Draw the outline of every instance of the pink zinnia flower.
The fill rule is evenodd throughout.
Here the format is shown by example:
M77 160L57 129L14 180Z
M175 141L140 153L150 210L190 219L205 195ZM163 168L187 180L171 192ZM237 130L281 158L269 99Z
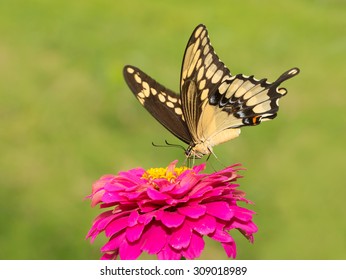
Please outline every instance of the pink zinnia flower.
M137 259L144 250L149 254L156 254L159 259L194 259L199 257L204 247L203 237L207 236L221 243L228 257L236 258L236 245L228 231L236 228L249 240L253 243L253 234L258 230L252 220L254 212L237 205L238 201L250 202L244 198L245 193L235 189L239 186L234 183L239 177L239 164L228 167L220 171L209 174L200 173L205 167L205 163L192 168L182 167L176 167L177 161L173 161L167 168L152 168L147 170L137 168L114 175L105 175L94 183L91 196L92 207L100 203L101 208L108 208L109 210L99 215L95 220L87 236L93 241L102 231L109 240L101 249L104 254L102 259L133 259Z

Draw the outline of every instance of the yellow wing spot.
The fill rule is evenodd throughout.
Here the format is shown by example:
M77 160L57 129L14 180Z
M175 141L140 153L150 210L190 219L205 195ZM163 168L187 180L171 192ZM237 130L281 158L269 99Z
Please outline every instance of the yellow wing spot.
M200 38L197 38L197 39L194 44L193 46L192 53L196 53L199 48L201 42Z
M195 68L198 60L200 56L200 52L202 51L198 50L197 50L192 61L187 74L188 77L191 76L191 75Z
M138 96L138 99L142 106L143 105L144 105L145 100L142 98Z
M161 93L159 93L158 96L159 99L163 104L166 100L165 96Z
M206 55L207 55L207 54L210 50L209 45L205 45L204 49L203 50L203 54Z
M198 28L195 33L195 38L199 37L199 36L201 33L203 29L202 25L201 27Z
M208 89L204 89L201 94L200 98L202 101L205 100L208 96L209 90Z
M181 108L177 107L174 109L174 110L176 114L181 115L182 115L182 111Z
M199 58L196 65L196 69L199 69L201 67L202 63L202 60L203 59Z
M223 73L223 71L221 70L217 70L213 77L212 78L211 82L215 84L219 82L221 80Z
M217 69L217 67L213 62L213 65L212 63L206 72L206 78L209 79L213 76Z
M206 30L204 29L200 37L202 38L206 37Z
M144 93L145 97L149 97L150 93L149 84L147 82L143 82L142 85L143 88L142 92Z
M154 88L151 88L151 92L154 96L158 93L157 92Z
M270 107L271 100L267 100L269 101L266 101L257 105L253 108L253 112L257 114L259 114L269 111L271 109L271 105Z
M285 88L281 88L277 90L278 93L282 95L284 95L288 92L287 91Z
M144 95L143 91L140 91L137 95L138 98L144 99L145 97L145 93Z
M222 83L219 87L219 89L218 89L220 93L221 94L225 94L229 86L229 84L227 83Z
M209 52L205 59L204 63L205 67L209 67L210 63L211 65L212 59L212 54L210 53Z
M201 67L198 72L197 77L197 81L201 80L204 74L204 67Z
M204 79L200 81L198 86L199 90L200 90L204 89L206 84L206 80Z
M226 75L222 78L222 82L226 81L224 80L229 80L230 81L234 80L236 76L232 76Z
M179 99L169 96L168 95L168 100L174 103L176 103L178 100Z
M168 101L167 103L166 101L166 105L170 108L174 108L174 104L173 103Z
M135 74L134 77L135 81L140 84L142 81L139 75L137 74Z
M226 98L230 98L238 89L242 84L244 82L240 79L235 79L237 80L234 80L227 91L226 96ZM235 96L238 97L237 93L236 92Z
M289 74L287 75L295 75L299 72L298 71L297 69L293 69L287 73Z
M244 95L244 99L249 99L254 96L258 94L267 94L268 90L263 90L266 89L259 84L257 84L257 85L253 87Z
M128 73L133 74L135 70L132 68L128 67L127 70Z
M206 46L208 40L207 37L204 37L202 40L202 46Z
M240 86L235 94L235 97L239 97L243 95L250 89L254 86L253 85L250 81L247 81L243 82L241 86Z
M267 96L268 90L267 90L259 93L250 98L246 103L247 106L253 106L257 104L261 103L269 99L269 98L268 94ZM245 93L244 98L246 98L246 94Z

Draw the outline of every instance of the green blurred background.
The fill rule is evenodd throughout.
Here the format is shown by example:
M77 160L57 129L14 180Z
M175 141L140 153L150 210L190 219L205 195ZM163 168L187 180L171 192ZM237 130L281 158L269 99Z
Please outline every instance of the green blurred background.
M0 4L0 137L0 259L96 259L100 257L99 248L106 241L102 236L91 245L85 236L95 216L101 212L98 208L91 209L89 201L84 199L91 191L91 184L102 175L139 166L146 168L166 165L174 159L185 160L182 151L177 149L160 149L152 147L151 143L179 142L155 121L137 102L123 80L122 67L126 64L136 65L170 88L177 90L183 53L188 39L195 26L201 22L207 25L212 43L220 57L233 73L253 74L258 78L266 77L272 81L289 68L298 66L302 73L284 84L290 93L282 99L278 118L254 128L243 128L241 137L215 148L220 161L227 165L240 162L247 168L241 181L241 188L255 204L249 207L256 211L255 221L260 229L251 245L238 233L233 233L238 246L238 259L346 259L346 189L345 116L346 2L342 0L242 1L137 1L65 1L10 1L2 0ZM226 257L219 244L208 242L201 259L222 259ZM208 171L222 166L212 157L208 163Z

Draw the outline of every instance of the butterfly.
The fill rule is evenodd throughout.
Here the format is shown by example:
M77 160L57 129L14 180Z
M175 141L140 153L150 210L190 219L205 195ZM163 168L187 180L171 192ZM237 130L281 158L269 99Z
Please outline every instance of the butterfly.
M287 93L286 88L279 88L280 84L298 74L300 70L296 67L284 72L275 82L269 82L265 79L258 80L252 76L246 76L242 74L232 75L229 70L219 58L211 45L206 27L201 23L194 30L187 44L182 65L180 83L180 95L160 84L136 67L128 65L125 66L123 72L126 83L139 101L149 112L156 119L167 129L178 138L189 145L185 152L187 158L200 158L213 152L213 147L239 136L241 127L258 125L263 121L275 119L279 108L279 99Z

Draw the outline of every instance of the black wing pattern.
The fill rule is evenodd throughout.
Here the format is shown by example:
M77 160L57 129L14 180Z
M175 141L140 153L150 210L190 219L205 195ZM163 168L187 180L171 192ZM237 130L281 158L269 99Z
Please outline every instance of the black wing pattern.
M124 68L123 72L125 80L137 99L148 111L156 119L173 134L185 143L190 144L192 139L185 123L183 112L181 106L180 96L172 91L166 88L160 84L136 67L127 65Z

